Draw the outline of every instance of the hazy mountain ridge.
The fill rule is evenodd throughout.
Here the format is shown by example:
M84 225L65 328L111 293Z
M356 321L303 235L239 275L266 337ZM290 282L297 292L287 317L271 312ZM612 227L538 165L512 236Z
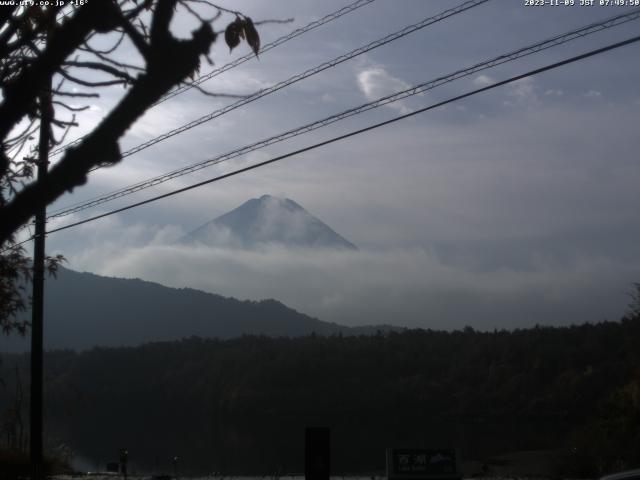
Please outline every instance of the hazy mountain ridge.
M355 335L402 329L388 326L356 327L352 328L319 320L292 309L274 299L256 301L236 299L189 288L172 288L144 280L107 277L60 268L57 279L47 278L45 289L45 349L69 348L82 350L98 346L131 346L153 341L171 341L194 336L225 339L237 337L246 334L295 337L315 333L321 335L340 334ZM0 352L16 352L29 350L29 337L22 338L16 335L0 337Z
M357 250L356 246L340 235L319 219L311 214L293 200L264 195L262 197L249 200L233 210L202 225L186 235L181 242L185 244L202 244L212 246L230 247L246 249L255 249L261 246L273 244L289 247Z

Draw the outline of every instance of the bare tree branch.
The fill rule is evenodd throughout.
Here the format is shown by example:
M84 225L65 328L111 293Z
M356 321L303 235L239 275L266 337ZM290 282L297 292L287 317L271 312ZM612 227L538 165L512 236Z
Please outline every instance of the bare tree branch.
M71 97L92 98L99 98L99 94L95 93L77 92L70 92L55 89L51 91L56 95L61 96Z
M93 53L98 53L104 55L108 55L114 52L121 44L125 37L125 32L121 32L120 36L116 41L113 46L108 49L104 50L99 50L89 45L89 39L85 42L85 46L78 49L86 51Z
M51 102L55 105L56 105L60 106L72 112L79 112L84 111L90 108L90 107L91 106L87 105L80 107L73 107L59 101L54 100Z
M149 46L146 41L146 35L142 35L131 23L130 20L123 15L120 15L118 22L119 26L121 26L124 32L125 32L144 59L147 60L150 54L150 50Z
M34 207L52 202L66 191L70 191L86 182L89 169L99 165L116 163L121 159L118 140L143 113L167 92L193 73L199 66L201 56L207 53L216 36L209 24L204 24L192 34L192 38L188 40L179 40L170 35L169 26L174 10L175 0L160 0L153 17L151 42L157 46L159 41L160 48L154 48L149 56L146 73L140 75L121 101L107 116L77 147L69 149L58 163L49 171L47 184L36 182L27 186L15 195L3 209L3 222L0 228L0 243L6 241L15 230L33 215Z
M130 76L127 72L102 63L97 62L79 61L67 61L62 65L80 68L86 68L94 70L98 70L102 71L111 75L122 79L130 83L134 83L134 78Z
M72 52L83 43L86 37L95 26L96 22L104 22L103 16L111 2L88 2L83 8L77 9L77 13L60 27L53 32L46 48L33 64L26 68L10 82L4 86L4 98L0 106L0 138L4 138L15 124L26 114L27 106L33 102L46 81Z
M71 82L87 87L92 87L90 88L109 86L121 84L125 84L129 83L128 80L124 80L120 79L119 80L99 81L91 81L80 79L70 74L64 70L59 70L58 73Z

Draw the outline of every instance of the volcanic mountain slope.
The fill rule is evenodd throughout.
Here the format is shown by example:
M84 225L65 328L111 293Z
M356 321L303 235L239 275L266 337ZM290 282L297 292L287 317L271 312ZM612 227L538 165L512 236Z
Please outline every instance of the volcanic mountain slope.
M183 243L247 249L253 249L268 245L279 245L287 247L337 249L357 250L356 246L344 238L293 200L264 195L259 198L250 200L233 210L195 229L183 238Z

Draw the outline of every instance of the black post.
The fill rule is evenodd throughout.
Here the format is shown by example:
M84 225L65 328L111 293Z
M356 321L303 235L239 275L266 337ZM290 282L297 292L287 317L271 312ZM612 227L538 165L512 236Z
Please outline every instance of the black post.
M173 460L174 474L174 478L177 479L178 477L178 466L179 458L178 456L174 456Z
M329 480L330 474L330 429L325 427L307 427L305 434L305 480Z
M30 456L33 480L40 480L44 478L43 465L43 315L45 239L46 205L41 205L35 216L35 230L33 272L31 346L30 441ZM40 110L41 116L39 136L37 181L41 183L47 175L51 120L52 116L51 93L51 83L50 79L40 96Z
M128 450L125 448L121 448L119 453L120 461L120 472L124 477L125 480L127 480L128 472L127 463L128 465Z

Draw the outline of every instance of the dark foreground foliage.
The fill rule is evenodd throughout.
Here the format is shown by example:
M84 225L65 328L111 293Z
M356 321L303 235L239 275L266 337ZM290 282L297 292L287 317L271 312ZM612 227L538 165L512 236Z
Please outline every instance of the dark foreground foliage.
M11 451L0 449L0 480L14 480L27 477L31 474L31 470L28 453ZM71 468L66 462L59 459L51 458L45 458L44 464L46 475L53 475L71 472Z
M173 456L180 456L178 468L185 473L246 473L299 472L303 470L304 426L331 426L333 469L337 473L381 471L384 467L384 448L391 446L459 446L465 458L486 461L499 453L523 450L555 450L555 470L548 474L592 476L619 468L628 468L640 464L640 318L560 328L538 327L529 330L478 332L470 328L454 332L416 330L362 337L312 336L297 339L252 337L223 341L194 338L178 342L149 344L134 348L96 349L82 353L59 351L46 356L46 434L70 445L92 470L116 459L119 447L129 448L131 466L141 471L173 471ZM6 356L2 369L9 371L16 362L26 367L26 357ZM1 392L9 402L11 384Z

